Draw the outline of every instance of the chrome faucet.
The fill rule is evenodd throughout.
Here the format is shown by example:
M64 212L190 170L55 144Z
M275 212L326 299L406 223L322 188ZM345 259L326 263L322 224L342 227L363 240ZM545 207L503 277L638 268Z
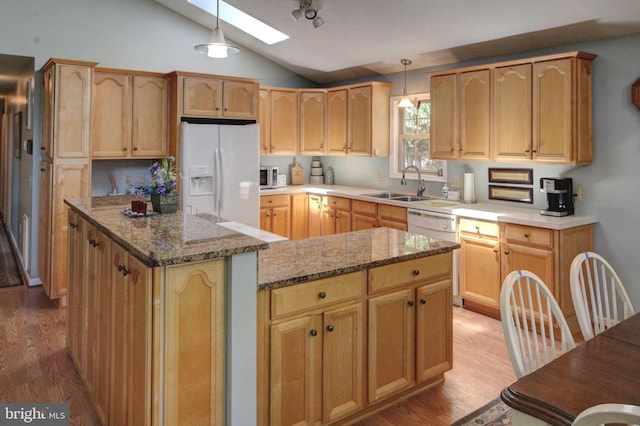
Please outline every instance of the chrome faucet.
M417 188L417 195L418 197L422 197L425 190L424 182L421 177L421 172L419 168L417 166L413 165L408 165L410 166L405 167L402 173L401 185L406 185L406 183L405 174L408 169L412 168L416 170L418 175Z

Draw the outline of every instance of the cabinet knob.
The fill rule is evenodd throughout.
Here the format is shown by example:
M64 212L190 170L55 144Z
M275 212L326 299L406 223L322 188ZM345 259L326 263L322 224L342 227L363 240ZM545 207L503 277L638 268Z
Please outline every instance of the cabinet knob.
M426 299L422 298L421 300L420 298L420 302L423 306L424 305L427 303Z
M479 226L475 226L476 232L479 233L480 233L480 229Z
M310 333L310 335L314 337L317 336L317 330L311 330Z
M528 238L529 236L528 232L527 234L526 232L524 235L525 238Z
M319 298L321 299L325 299L326 297L326 293L324 292L320 292L318 295Z
M134 147L133 150L136 151L139 149L136 147Z
M44 151L45 149L46 151L46 147L42 146L39 148Z
M507 255L509 255L509 251L507 250L505 250L504 254Z
M123 151L127 151L128 149L125 147L123 147Z
M528 153L531 151L527 149L528 150L523 151L528 154Z
M329 325L326 327L327 331L331 332L334 331L334 327L333 325Z
M412 273L414 276L418 276L420 274L420 270L416 269L412 271Z
M494 248L493 251L494 253L498 253L498 249L496 248Z
M40 170L41 172L45 172L46 170L42 168Z
M536 152L537 154L537 150L535 148L532 152L535 154Z
M413 307L414 305L414 301L408 301L408 305L409 307Z

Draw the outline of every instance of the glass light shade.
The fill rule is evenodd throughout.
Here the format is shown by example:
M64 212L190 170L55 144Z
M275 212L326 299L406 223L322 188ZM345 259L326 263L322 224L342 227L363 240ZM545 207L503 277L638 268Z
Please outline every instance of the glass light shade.
M212 33L210 43L202 44L195 46L195 50L212 58L225 58L231 55L239 53L239 48L226 43L222 30L217 26Z
M403 108L405 108L413 106L413 104L408 97L404 96L398 104L398 107Z

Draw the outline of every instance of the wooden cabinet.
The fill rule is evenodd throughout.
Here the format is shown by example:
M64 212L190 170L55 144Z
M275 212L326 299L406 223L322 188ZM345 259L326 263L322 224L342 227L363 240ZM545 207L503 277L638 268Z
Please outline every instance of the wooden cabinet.
M93 108L91 130L92 158L155 158L165 156L168 148L169 88L167 78L159 74L145 74L137 73L132 75L125 71L109 70L96 70L95 75L92 102Z
M379 402L419 384L441 376L452 367L452 324L451 253L374 268L369 270L368 328L368 395L369 403Z
M299 193L297 194L292 194L290 199L291 209L291 234L290 239L294 240L306 238L308 237L309 220L309 207L308 194L304 193Z
M348 138L348 88L334 88L328 90L327 95L327 154L342 154L346 153L346 149Z
M532 161L543 163L572 164L589 164L592 160L592 62L596 55L583 52L571 52L438 72L431 75L431 158L448 159L462 158L513 162ZM460 131L460 146L456 144Z
M309 237L316 237L322 235L323 210L322 201L322 195L310 194L308 195L309 205L308 234Z
M268 134L262 134L265 136L261 140L261 153L264 155L296 155L298 147L299 118L298 115L298 93L297 89L269 88L264 94L267 98L263 104L267 111L261 113L264 119L268 121Z
M349 232L351 229L351 217L350 206L351 200L347 198L331 196L322 196L322 235L331 235L339 233Z
M181 79L182 93L182 115L189 117L218 118L247 119L256 119L258 112L258 92L259 88L257 82L250 80L241 80L203 76L185 76Z
M316 90L306 89L299 92L299 114L300 126L299 147L298 152L302 155L323 155L325 151L326 131L326 99L327 95L325 90Z
M43 160L41 164L39 207L39 224L38 271L46 294L52 299L59 299L64 306L66 293L68 260L67 253L68 224L67 209L63 202L63 198L81 198L89 196L91 179L89 154L90 122L90 101L93 82L93 69L95 63L72 61L50 60L42 67L43 81L43 102L41 135Z
M291 214L290 207L290 196L287 194L281 194L277 195L260 196L260 228L267 231L290 238L291 234L290 218Z
M365 229L369 229L382 226L407 231L407 208L379 203L357 200L351 200L351 230L354 231Z

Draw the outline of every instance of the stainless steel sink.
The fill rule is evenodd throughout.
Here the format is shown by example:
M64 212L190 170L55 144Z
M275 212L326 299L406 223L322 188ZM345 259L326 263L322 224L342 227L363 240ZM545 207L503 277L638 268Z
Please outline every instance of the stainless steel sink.
M360 195L365 196L377 198L394 199L397 197L405 197L408 195L407 194L388 192L384 192L380 193L372 193L362 194Z
M428 199L427 197L409 196L400 196L398 197L392 197L389 199L396 201L412 202L429 200Z

